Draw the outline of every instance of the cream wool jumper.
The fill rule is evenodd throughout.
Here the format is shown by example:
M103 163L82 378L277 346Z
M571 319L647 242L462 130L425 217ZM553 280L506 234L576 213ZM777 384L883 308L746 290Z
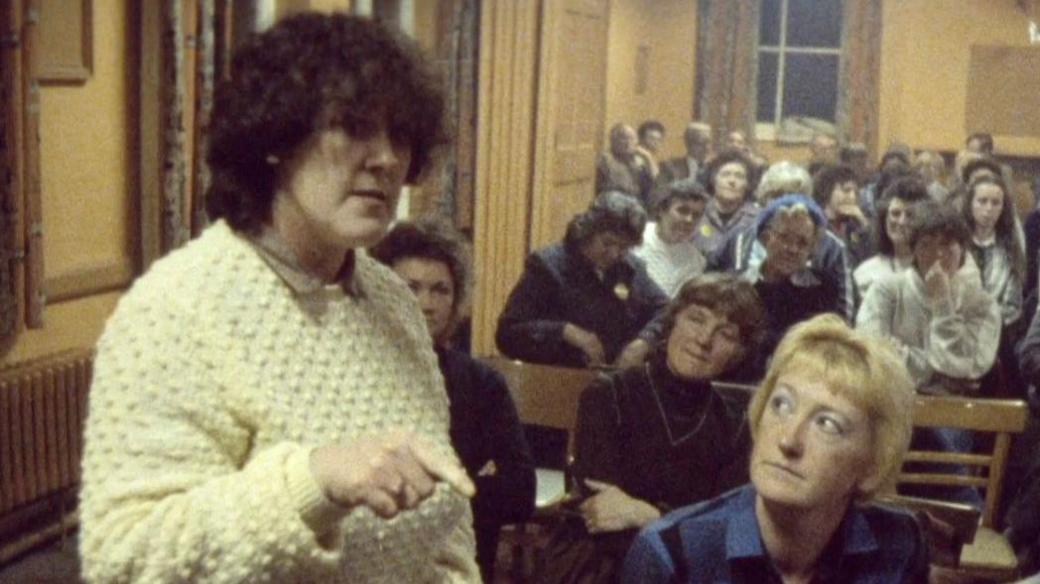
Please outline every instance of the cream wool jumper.
M183 248L156 262L120 301L99 342L86 429L81 501L83 574L91 582L479 582L468 501L442 483L417 509L384 521L364 507L347 512L326 499L309 472L309 453L317 446L394 428L412 430L449 452L447 399L428 334L412 294L389 270L359 251L352 281L358 294L347 294L341 285L321 286L304 297L292 291L249 243L220 221Z

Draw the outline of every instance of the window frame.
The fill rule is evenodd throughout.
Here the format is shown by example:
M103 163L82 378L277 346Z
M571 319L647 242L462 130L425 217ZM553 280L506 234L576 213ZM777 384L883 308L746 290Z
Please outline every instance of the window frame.
M780 0L780 16L778 41L776 45L761 45L761 33L756 40L756 54L759 60L762 53L777 54L776 92L774 98L774 114L772 123L758 121L757 108L755 115L755 139L771 141L783 138L785 142L807 143L811 137L797 138L782 136L779 130L783 119L783 100L786 59L786 54L800 54L833 55L839 59L838 77L835 81L840 82L840 66L845 32L842 24L844 17L839 22L839 43L837 47L788 47L787 42L787 35L789 7L789 0ZM838 95L835 93L835 109L837 118ZM756 90L758 83L758 76L761 72L760 67L756 73ZM830 123L836 124L838 120L831 120Z

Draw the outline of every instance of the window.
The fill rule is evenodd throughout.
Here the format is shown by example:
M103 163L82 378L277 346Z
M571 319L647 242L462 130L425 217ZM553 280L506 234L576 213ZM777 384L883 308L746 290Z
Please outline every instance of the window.
M759 30L757 97L758 138L772 139L781 135L782 121L794 118L808 118L805 123L796 125L805 129L789 137L793 139L808 139L813 129L827 126L817 121L834 124L837 104L837 88L841 47L842 0L761 0L761 16Z

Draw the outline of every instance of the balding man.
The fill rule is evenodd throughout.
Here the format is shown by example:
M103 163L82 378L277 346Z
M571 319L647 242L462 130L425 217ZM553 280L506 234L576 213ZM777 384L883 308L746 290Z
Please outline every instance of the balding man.
M697 178L703 169L711 151L712 135L712 126L702 122L691 122L684 131L684 141L686 149L686 156L671 159L662 163L658 177L657 184L665 186L677 180L693 177Z
M636 131L630 125L619 123L612 127L610 134L610 149L600 155L596 166L595 189L597 194L607 191L619 191L633 196L643 204L645 209L648 205L648 197L653 185L656 172L652 164L648 162L649 156L640 156L640 149Z

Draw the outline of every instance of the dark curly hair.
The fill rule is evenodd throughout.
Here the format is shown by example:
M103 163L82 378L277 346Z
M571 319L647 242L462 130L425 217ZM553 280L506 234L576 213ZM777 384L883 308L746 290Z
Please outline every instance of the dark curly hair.
M440 262L446 265L453 281L455 293L453 308L457 308L463 305L468 296L470 259L468 246L461 234L444 219L430 216L418 219L414 222L401 222L395 225L385 237L375 246L369 250L369 254L379 261L391 267L399 260L414 258Z
M713 196L715 195L714 188L714 179L721 168L727 164L734 162L741 164L744 168L747 175L748 183L747 190L745 194L745 200L755 191L757 185L752 183L752 178L755 171L755 166L748 157L738 150L730 149L720 153L707 164L704 173L704 185L708 193Z
M917 175L910 173L898 175L883 191L879 191L880 202L877 206L877 218L875 222L875 235L879 254L890 257L895 256L895 247L887 228L887 216L893 201L899 199L908 205L919 203L930 199L925 183Z
M217 85L210 124L207 160L212 172L212 183L206 196L206 209L211 219L223 218L237 231L254 231L269 220L280 160L285 160L315 132L329 128L341 128L351 136L364 139L385 127L391 142L411 145L411 162L405 179L413 185L429 166L437 148L448 142L449 132L445 116L446 106L443 90L430 66L412 40L371 20L349 15L306 13L283 20L269 30L250 39L234 55L229 79Z
M831 201L835 187L841 185L847 182L858 182L858 178L854 170L849 166L841 164L837 165L828 164L824 164L817 173L813 175L813 188L812 197L821 208L826 208Z
M634 197L619 191L605 191L596 197L588 210L574 216L568 223L564 240L564 246L570 253L578 253L583 245L598 233L611 232L620 235L633 245L641 243L644 229L647 222L647 215L642 205Z
M911 249L915 248L922 239L928 236L937 236L959 244L966 254L971 237L971 233L964 219L958 210L948 205L944 205L929 199L919 203L915 213L911 220L908 231L908 239Z

